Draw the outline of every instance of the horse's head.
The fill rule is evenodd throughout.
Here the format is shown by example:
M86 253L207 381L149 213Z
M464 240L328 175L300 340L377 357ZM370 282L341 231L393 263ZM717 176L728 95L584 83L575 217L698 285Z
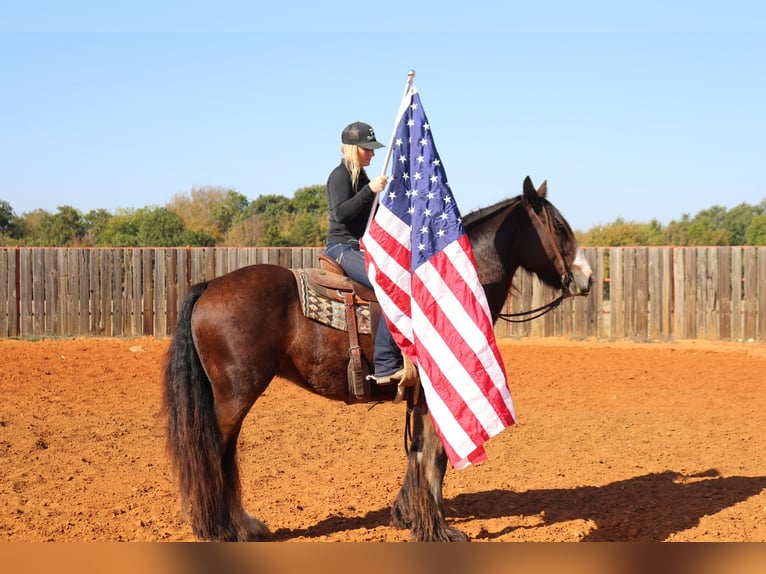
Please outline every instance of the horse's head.
M552 287L560 288L571 295L588 295L593 281L592 271L568 223L556 208L547 199L547 180L536 189L528 175L524 181L521 201L531 224L527 237L526 262L522 261L522 266L536 273L540 279ZM543 259L547 260L547 265L540 264Z

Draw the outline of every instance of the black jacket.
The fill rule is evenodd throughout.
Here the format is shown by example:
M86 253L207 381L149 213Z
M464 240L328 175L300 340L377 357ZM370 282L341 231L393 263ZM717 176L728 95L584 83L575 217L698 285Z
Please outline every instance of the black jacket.
M364 233L373 203L374 195L369 186L369 179L364 170L360 173L357 188L352 187L350 170L342 163L329 174L326 188L326 192L329 208L329 226L327 244L357 242Z

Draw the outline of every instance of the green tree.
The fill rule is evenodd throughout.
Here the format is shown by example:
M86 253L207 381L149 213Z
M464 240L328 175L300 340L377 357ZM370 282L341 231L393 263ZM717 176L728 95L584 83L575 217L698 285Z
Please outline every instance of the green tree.
M234 223L246 212L249 202L246 196L234 190L228 190L222 201L211 208L211 214L216 224L219 236L224 236L231 228Z
M721 225L728 231L731 245L741 245L745 244L745 234L753 219L757 215L761 212L757 206L752 206L746 203L743 203L725 212L721 219Z
M284 218L281 236L285 238L288 245L295 246L323 246L326 240L328 225L328 216L321 217L313 213L303 212L294 214L290 215Z
M621 218L617 218L613 223L593 227L588 233L582 234L581 239L583 245L598 246L626 246L661 245L663 238L663 232L662 225L655 219L650 224L625 221Z
M99 236L103 233L113 216L110 212L105 209L95 209L97 210L92 210L85 214L84 219L85 225L87 232L87 239L90 245L99 245Z
M264 219L259 215L254 213L244 219L240 219L231 226L224 238L223 244L228 246L255 247L265 245L266 225Z
M131 209L120 210L106 222L101 232L96 236L95 241L96 245L103 246L126 247L134 247L138 246L138 230L134 220L135 210Z
M23 227L20 220L16 215L10 203L4 200L0 200L0 245L18 244L17 240L21 237Z
M309 213L315 215L326 215L329 210L324 185L313 185L298 189L294 194L292 200L292 205L295 211L299 213Z
M761 213L761 214L754 216L744 234L744 244L758 246L766 246L766 213Z
M144 208L137 211L135 216L136 234L138 245L142 246L163 247L190 245L214 245L214 238L205 231L198 230L190 231L186 229L180 216L175 212L163 207L157 208Z
M713 207L700 211L690 222L687 228L689 245L732 245L732 237L730 231L726 228L725 223L726 209L720 206L713 206Z
M256 214L262 218L266 225L266 230L264 236L263 245L276 247L289 245L288 239L282 235L281 229L285 218L296 211L290 199L281 195L269 194L267 195L262 195L250 202L247 210L249 215Z
M234 220L248 205L248 201L245 196L233 190L220 187L208 186L199 188L193 188L189 194L176 194L165 207L175 212L180 216L186 229L204 232L218 240L222 240Z
M85 221L81 213L72 206L60 206L54 215L43 211L37 225L34 229L28 243L35 246L48 246L52 247L71 246L79 246L83 244L83 239L87 233Z

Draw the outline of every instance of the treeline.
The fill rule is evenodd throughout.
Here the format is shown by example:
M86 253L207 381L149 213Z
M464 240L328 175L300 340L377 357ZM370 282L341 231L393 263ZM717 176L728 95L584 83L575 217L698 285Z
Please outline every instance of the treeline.
M238 191L217 187L193 188L189 194L177 194L164 206L154 206L135 209L120 209L113 213L102 208L83 213L71 206L60 206L55 214L40 209L17 216L8 201L0 199L0 245L92 247L114 247L233 246L319 246L325 243L328 225L328 210L324 185L316 185L298 189L291 199L281 195L263 195L251 201Z
M720 206L715 206L702 210L693 217L685 213L679 221L673 220L665 226L656 220L646 223L632 222L619 218L610 224L595 226L585 233L576 233L580 245L588 246L714 246L766 245L766 198L755 206L744 203L730 209Z
M235 190L216 187L193 188L188 194L177 194L166 205L129 209L120 209L113 213L101 208L84 214L74 207L63 205L54 214L41 209L17 216L10 203L0 198L0 246L83 247L91 246L110 247L237 246L246 247L269 246L321 246L325 242L328 224L328 211L324 185L314 185L298 189L291 199L281 195L262 195L252 201ZM575 233L582 246L649 246L766 245L766 199L754 206L743 203L731 209L714 206L665 225L656 220L646 223L626 221L620 218L609 224L596 226L585 232Z

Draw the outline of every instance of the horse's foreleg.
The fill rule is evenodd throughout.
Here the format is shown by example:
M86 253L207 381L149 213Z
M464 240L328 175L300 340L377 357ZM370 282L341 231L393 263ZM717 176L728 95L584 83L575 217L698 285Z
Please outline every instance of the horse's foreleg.
M447 457L440 439L424 406L415 406L412 415L413 428L412 433L412 442L408 457L408 463L402 487L393 505L392 514L394 526L410 529L413 541L466 541L467 537L460 531L451 527L446 523L442 493L442 486L447 464Z

